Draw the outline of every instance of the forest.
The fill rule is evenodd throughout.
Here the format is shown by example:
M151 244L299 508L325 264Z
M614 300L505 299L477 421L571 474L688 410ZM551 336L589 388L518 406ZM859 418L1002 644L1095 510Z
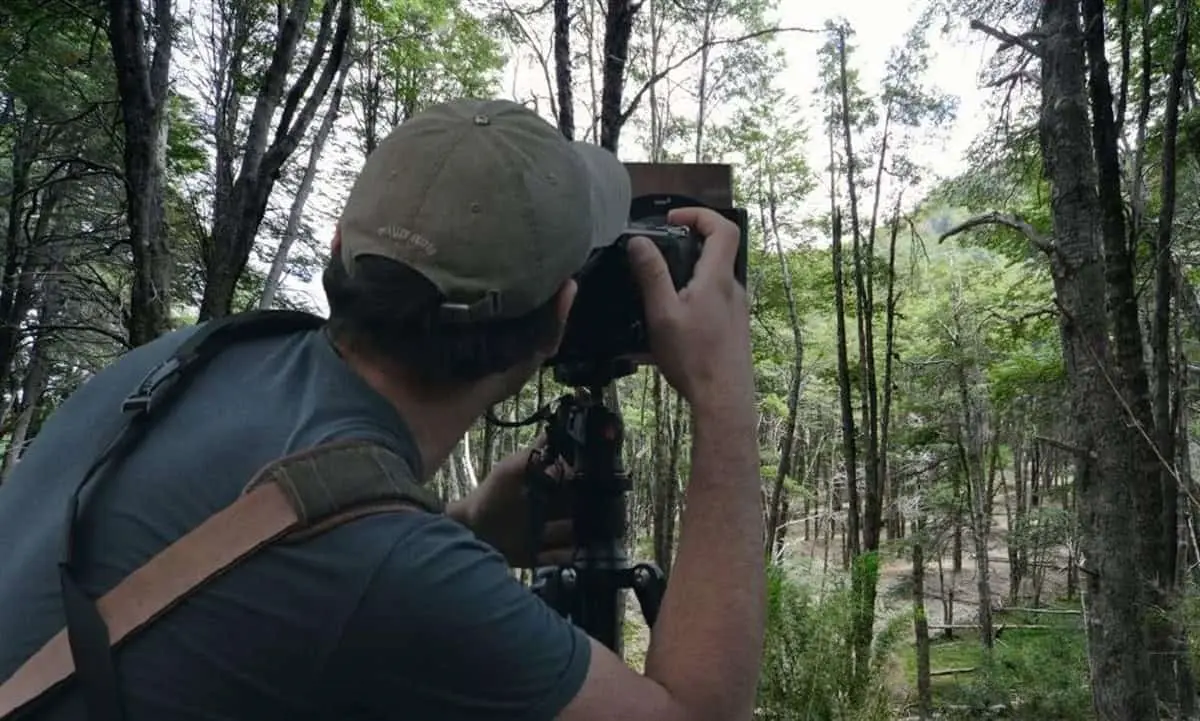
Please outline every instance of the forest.
M878 72L866 72L861 38L832 2L802 26L785 19L787 0L4 0L0 9L0 426L1 480L62 401L112 359L175 328L257 307L325 311L318 284L338 211L358 167L390 129L427 105L463 95L506 97L528 103L569 137L597 143L626 160L732 165L736 203L749 215L749 277L770 586L769 617L757 716L802 721L923 719L1196 719L1198 652L1189 635L1200 623L1200 545L1197 528L1190 355L1200 338L1200 38L1192 0L888 0L908 7ZM611 388L628 428L624 459L632 474L630 554L670 570L689 473L689 409L652 367L643 367ZM537 431L479 420L435 478L442 498L458 498ZM986 107L966 107L934 79L929 67L953 31L984 50L976 84L986 91ZM525 418L566 391L548 372L494 411L499 419ZM961 167L946 177L933 168L949 133L969 111L983 119ZM623 655L641 665L649 630L628 601ZM798 39L810 45L816 83L792 82Z

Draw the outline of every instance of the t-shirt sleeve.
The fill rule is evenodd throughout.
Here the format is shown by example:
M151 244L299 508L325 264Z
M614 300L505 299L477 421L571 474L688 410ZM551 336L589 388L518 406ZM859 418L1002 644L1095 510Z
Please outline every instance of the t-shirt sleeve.
M345 717L384 719L436 719L440 721L536 721L554 719L581 687L590 664L589 638L554 611L512 576L503 557L457 522L443 517L430 516L398 541L382 564L345 628L329 667Z

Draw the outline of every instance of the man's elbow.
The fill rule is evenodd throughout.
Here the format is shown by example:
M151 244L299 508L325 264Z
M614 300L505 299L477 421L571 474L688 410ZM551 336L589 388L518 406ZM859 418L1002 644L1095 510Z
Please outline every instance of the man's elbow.
M592 640L591 664L585 681L579 692L557 717L557 721L750 721L753 716L754 700L738 689L698 688L670 689L655 679L636 673L599 642Z

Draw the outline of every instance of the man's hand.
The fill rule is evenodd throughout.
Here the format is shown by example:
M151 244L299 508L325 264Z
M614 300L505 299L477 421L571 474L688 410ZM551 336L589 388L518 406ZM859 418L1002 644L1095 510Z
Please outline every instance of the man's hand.
M631 265L643 297L651 354L667 381L695 407L699 404L730 402L743 408L752 404L754 391L748 302L745 290L735 279L733 271L740 235L736 225L715 211L698 208L680 208L669 213L668 222L692 227L705 238L705 244L691 281L677 293L661 252L646 238L634 237L629 247Z
M495 465L489 474L470 495L450 505L446 513L470 528L479 538L496 548L513 567L526 568L543 565L555 565L570 560L572 552L572 525L570 520L549 520L544 527L540 548L534 550L530 514L530 502L526 480L526 475L531 453L544 447L544 438L540 438L529 448L512 454ZM561 470L553 468L551 472L561 476Z
M664 377L689 401L693 411L691 466L676 555L645 660L643 678L639 678L613 654L593 641L592 667L582 691L559 717L559 721L739 721L753 718L766 618L765 552L756 410L746 293L733 275L740 234L735 225L710 209L685 208L669 213L669 223L690 226L706 238L692 281L677 293L662 254L645 238L635 238L629 248L632 267L641 288L651 352ZM720 569L722 582L713 583L713 569Z

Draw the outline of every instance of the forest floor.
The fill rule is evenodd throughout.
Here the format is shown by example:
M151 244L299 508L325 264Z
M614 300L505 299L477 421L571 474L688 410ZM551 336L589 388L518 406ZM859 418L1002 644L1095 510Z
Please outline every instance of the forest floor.
M933 670L974 666L978 645L977 635L971 629L955 630L953 642L943 637L943 625L968 626L978 623L979 595L974 541L969 527L962 530L962 568L954 573L951 543L942 542L941 574L937 554L926 548L924 597L931 638L936 643L932 661ZM900 633L901 644L891 665L888 686L899 704L912 697L915 676L911 623L912 611L912 568L910 550L903 541L885 541L881 550L882 562L878 584L877 631L895 623L908 623ZM828 546L823 537L804 539L800 523L792 526L786 561L801 573L807 586L817 591L834 575L843 576L841 538L836 535ZM1009 604L1011 579L1008 551L1008 530L1003 498L996 498L987 554L992 609L1002 609ZM1061 601L1066 595L1067 552L1061 547L1047 555L1038 605L1059 610L1072 606ZM648 630L642 622L632 593L627 600L626 658L640 669L649 640ZM1040 616L1032 619L1023 613L995 618L998 627L1008 624L1078 623L1078 619ZM1030 578L1022 581L1019 606L1032 607ZM935 698L939 688L954 683L963 676L945 676L935 679ZM947 620L943 600L953 595L953 617ZM1023 631L1009 631L1013 636L1014 643Z
M925 593L926 615L930 626L976 623L979 609L978 572L971 529L965 527L962 532L962 568L957 574L953 570L953 557L949 542L943 544L945 551L940 559L926 548ZM912 566L909 550L898 543L885 541L878 590L880 621L884 622L898 612L911 613L912 591ZM1008 525L1002 498L996 499L988 543L988 575L993 607L1005 605L1010 597L1011 574L1008 553ZM827 545L823 537L808 539L794 538L789 545L789 559L807 569L809 578L815 581L830 571L840 572L842 553L840 537ZM1040 602L1047 603L1064 596L1067 588L1065 568L1068 558L1066 549L1058 548L1043 561L1052 567L1043 575ZM953 619L946 620L943 601L948 598L953 598ZM1021 596L1026 599L1031 590L1029 578L1024 578Z

